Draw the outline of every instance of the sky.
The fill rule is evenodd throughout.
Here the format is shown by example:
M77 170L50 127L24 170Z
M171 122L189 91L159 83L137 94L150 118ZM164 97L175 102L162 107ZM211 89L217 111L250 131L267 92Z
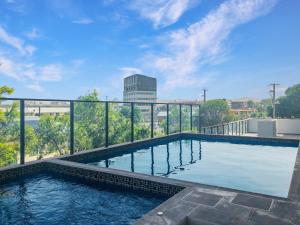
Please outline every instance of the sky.
M81 0L0 0L0 86L7 85L15 89L13 96L20 97L74 99L95 89L99 92L102 98L122 100L124 77L136 73L157 77L159 99L200 99L204 88L208 89L207 98L238 98L242 97L261 98L269 98L269 83L279 83L278 95L282 95L287 87L300 82L300 1L296 0L95 0L91 1Z

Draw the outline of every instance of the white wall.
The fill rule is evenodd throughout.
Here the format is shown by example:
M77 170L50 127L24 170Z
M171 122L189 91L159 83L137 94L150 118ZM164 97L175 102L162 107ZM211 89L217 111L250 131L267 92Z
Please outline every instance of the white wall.
M300 119L277 119L277 133L288 134L300 134ZM248 122L248 132L255 133L257 133L257 121L261 120L265 120L263 119L250 119Z

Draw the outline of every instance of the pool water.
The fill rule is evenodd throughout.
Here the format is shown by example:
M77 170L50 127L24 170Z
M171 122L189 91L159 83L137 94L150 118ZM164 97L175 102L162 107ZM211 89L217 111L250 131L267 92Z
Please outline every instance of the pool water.
M281 197L287 197L290 185L297 152L297 148L295 144L285 144L281 146L277 144L256 142L256 143L248 143L244 141L231 143L222 141L200 140L176 140L168 143L132 150L123 154L113 155L106 157L95 159L86 163L93 165L129 171L142 173L150 175L161 176L205 184L264 194Z
M122 192L118 190L102 188L98 186L93 186L87 185L71 180L66 180L49 175L36 175L36 176L19 180L8 184L4 184L0 185L0 224L11 225L36 224L62 224L66 225L71 224L80 224L119 225L132 224L143 215L160 204L166 199L129 192Z

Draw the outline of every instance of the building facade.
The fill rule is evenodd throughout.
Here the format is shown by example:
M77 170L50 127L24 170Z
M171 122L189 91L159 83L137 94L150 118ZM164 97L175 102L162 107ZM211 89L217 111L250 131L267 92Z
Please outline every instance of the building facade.
M156 78L138 74L135 74L128 77L124 78L124 86L123 99L124 101L145 102L156 102L157 98L157 83Z
M157 82L156 78L138 74L135 74L128 77L124 78L124 83L123 100L126 102L156 102L157 98ZM136 104L136 108L137 107L141 110L143 117L145 121L149 121L150 120L151 108L149 104L145 104L141 103L142 104Z

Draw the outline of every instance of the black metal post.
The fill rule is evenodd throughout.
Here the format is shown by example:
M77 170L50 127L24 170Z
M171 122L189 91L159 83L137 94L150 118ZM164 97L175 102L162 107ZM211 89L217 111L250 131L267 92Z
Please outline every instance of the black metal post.
M192 110L192 105L190 105L190 129L192 132L193 128L193 123Z
M182 130L182 106L180 103L179 108L180 108L179 115L179 131L181 134Z
M222 133L224 136L225 132L225 125L223 123L222 128Z
M71 100L70 103L70 154L74 154L74 101Z
M167 125L166 129L166 132L168 136L169 134L169 104L167 104L167 116L166 121L167 119L166 124L167 122L166 127Z
M233 136L234 134L233 127L233 123L231 123L231 129L232 127L231 132Z
M213 127L210 127L210 134L213 134Z
M153 110L154 112L153 107L154 109L153 104L152 102L151 104L151 138L155 137L154 136L154 117L153 119L154 115L152 114L154 114Z
M135 141L134 140L134 104L132 101L131 106L131 142Z
M25 104L24 100L20 100L20 163L23 164L25 163Z
M242 122L242 136L244 133L244 119Z
M109 143L109 122L108 124L109 118L108 119L109 110L109 105L107 101L105 103L105 147L108 147Z

